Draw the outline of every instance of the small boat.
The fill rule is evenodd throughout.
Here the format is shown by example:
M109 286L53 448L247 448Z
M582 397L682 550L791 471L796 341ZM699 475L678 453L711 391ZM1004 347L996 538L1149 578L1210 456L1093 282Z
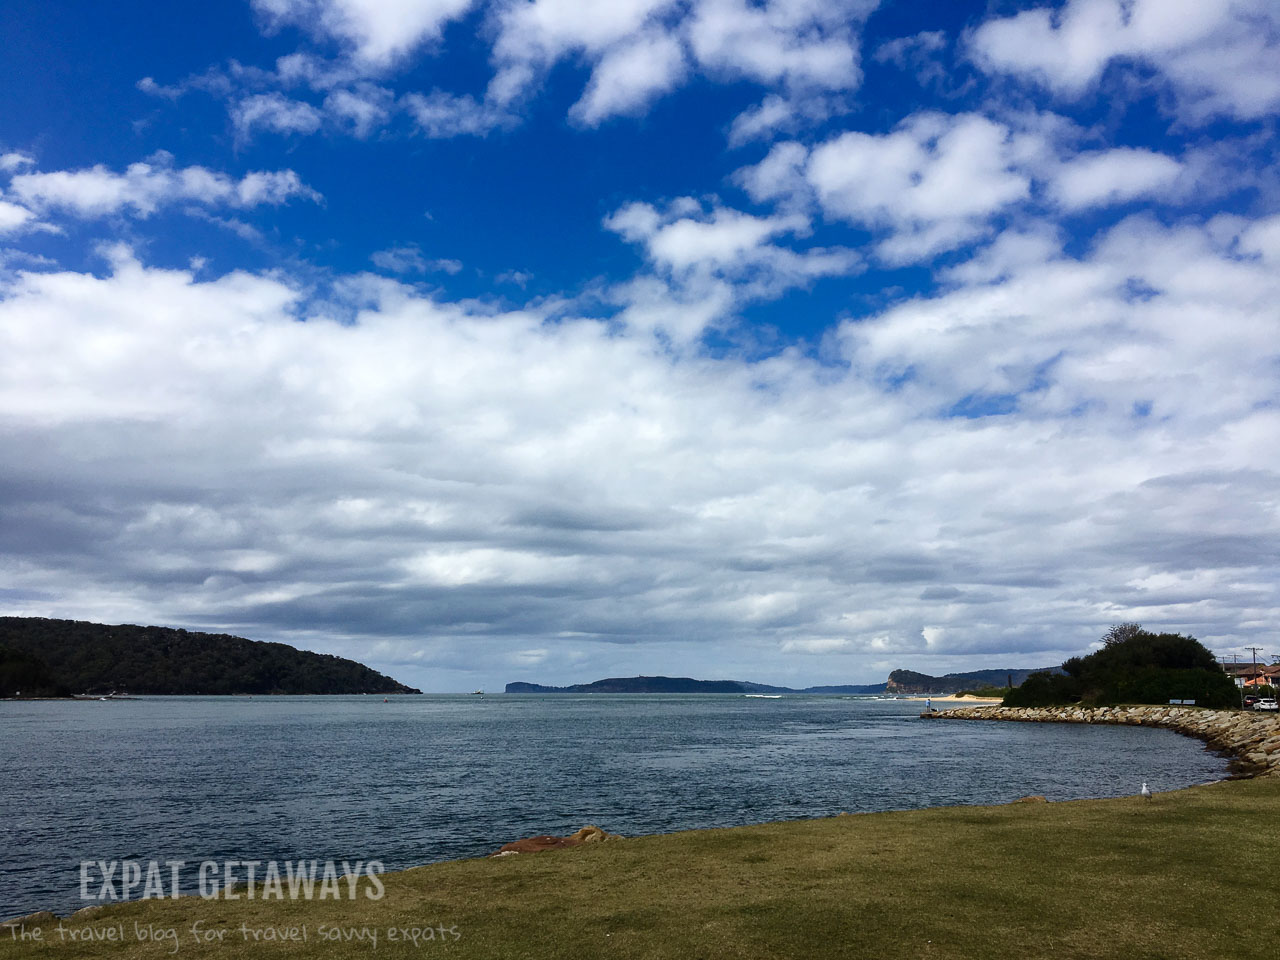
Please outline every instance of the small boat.
M485 692L481 689L476 689L478 690L473 691L471 695L478 696L483 696Z
M748 694L743 695L748 698L776 699L780 699L782 695L749 694Z

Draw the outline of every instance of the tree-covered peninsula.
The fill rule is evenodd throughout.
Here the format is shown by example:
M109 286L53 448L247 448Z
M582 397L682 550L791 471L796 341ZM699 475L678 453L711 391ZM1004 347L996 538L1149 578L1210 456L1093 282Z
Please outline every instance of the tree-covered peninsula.
M224 634L211 634L157 626L107 625L79 621L21 617L0 617L0 696L45 696L86 693L217 695L250 694L404 694L420 692L355 661L331 655L299 650L283 643L261 642Z
M1152 633L1134 622L1114 625L1102 639L1102 648L1084 657L1073 657L1062 664L1061 673L1035 673L1005 696L1003 705L1023 707L1082 703L1088 705L1137 704L1163 704L1173 700L1193 702L1198 706L1220 708L1240 705L1240 694L1208 648L1193 637L1170 633Z

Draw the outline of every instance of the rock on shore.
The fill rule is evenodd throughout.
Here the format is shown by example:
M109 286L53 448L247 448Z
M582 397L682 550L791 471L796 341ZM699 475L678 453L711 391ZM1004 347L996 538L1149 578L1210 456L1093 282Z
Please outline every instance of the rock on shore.
M533 853L576 846L583 844L619 839L617 835L610 834L595 826L589 825L571 835L564 837L544 835L522 839L504 845L490 857L499 857L524 853Z
M960 708L923 714L930 719L956 719L1137 725L1159 727L1201 739L1232 758L1233 776L1280 776L1280 717L1240 711L1207 709L1177 705L1093 707L1069 706L1047 707L1007 707L992 705Z

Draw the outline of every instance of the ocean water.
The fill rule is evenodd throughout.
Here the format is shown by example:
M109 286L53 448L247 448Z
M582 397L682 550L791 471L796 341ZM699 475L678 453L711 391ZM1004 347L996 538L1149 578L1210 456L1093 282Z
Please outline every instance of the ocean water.
M1157 729L1076 725L921 721L919 702L823 696L766 699L729 695L529 695L441 696L404 697L147 698L106 702L0 702L0 919L44 908L64 912L78 908L81 860L381 860L388 870L445 859L481 856L520 836L571 832L589 823L626 835L938 805L1000 803L1033 793L1055 800L1135 794L1144 779L1157 792L1222 778L1227 762L1191 739Z

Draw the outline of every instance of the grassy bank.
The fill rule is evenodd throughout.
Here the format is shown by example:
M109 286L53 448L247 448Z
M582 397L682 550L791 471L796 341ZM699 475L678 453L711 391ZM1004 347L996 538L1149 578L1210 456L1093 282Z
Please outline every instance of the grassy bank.
M1274 880L1258 870L1279 835L1280 780L1272 778L1215 784L1157 796L1149 803L1138 798L907 811L638 838L544 854L438 864L384 877L387 895L379 902L152 901L121 905L66 927L80 929L123 924L124 944L61 943L54 924L44 925L42 944L21 943L0 932L0 959L46 957L412 957L540 958L549 957L934 958L1273 958L1277 921ZM307 926L307 943L246 942L241 923L251 930ZM378 944L324 942L319 926L377 929ZM179 942L138 943L133 925L176 929ZM388 928L436 928L435 940L388 943ZM190 928L195 921L206 931L226 930L220 941L195 944Z

